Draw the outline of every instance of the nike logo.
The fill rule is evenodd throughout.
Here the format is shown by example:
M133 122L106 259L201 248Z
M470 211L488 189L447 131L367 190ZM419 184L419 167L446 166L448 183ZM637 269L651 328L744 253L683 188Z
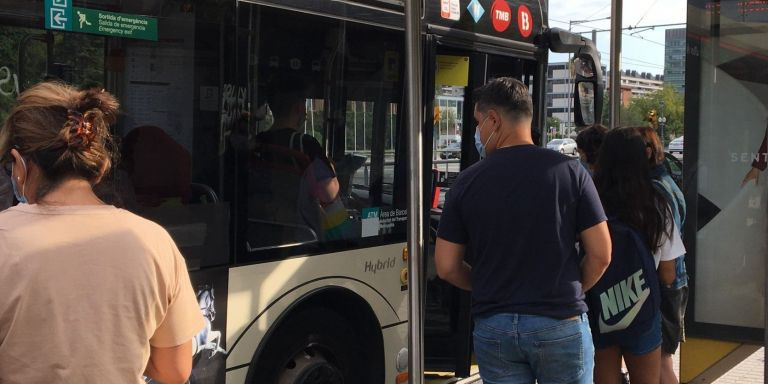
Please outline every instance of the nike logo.
M643 272L641 268L631 276L608 289L604 292L600 294L600 298L602 309L602 315L598 322L600 333L606 333L625 329L633 322L643 305L650 295L650 289L646 286L642 274ZM605 320L609 319L621 312L630 307L632 308L617 322L611 325L607 324Z

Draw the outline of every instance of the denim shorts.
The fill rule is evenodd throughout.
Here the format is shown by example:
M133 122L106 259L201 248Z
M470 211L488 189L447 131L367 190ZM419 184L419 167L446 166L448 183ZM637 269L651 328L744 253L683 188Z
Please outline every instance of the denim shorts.
M661 325L661 315L658 314L651 328L641 336L630 339L618 344L605 344L600 342L598 338L595 338L594 343L596 349L601 349L616 346L620 347L623 352L627 352L636 355L643 355L652 352L662 344Z
M541 384L589 384L593 383L594 352L587 314L564 320L540 316L506 313L484 316L476 316L473 334L474 351L480 370L480 375L484 384L512 384L537 382Z

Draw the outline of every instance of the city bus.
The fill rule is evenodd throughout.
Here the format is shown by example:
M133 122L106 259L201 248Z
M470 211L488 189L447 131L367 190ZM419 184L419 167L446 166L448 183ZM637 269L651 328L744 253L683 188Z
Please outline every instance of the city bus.
M495 77L513 76L528 85L536 107L533 128L537 143L547 142L545 125L547 60L549 50L574 53L576 117L584 124L599 120L602 95L599 60L592 42L548 27L546 0L445 0L424 2L422 19L424 84L407 84L405 77L404 5L396 0L163 0L124 1L112 0L8 0L0 3L0 119L5 119L17 95L39 81L63 81L82 88L101 87L118 96L122 112L114 128L120 159L97 189L104 200L163 225L184 254L206 327L194 339L194 366L190 383L402 383L408 381L408 272L407 268L408 174L408 129L422 129L425 157L424 172L426 227L425 334L427 369L469 374L470 348L469 296L452 288L437 278L431 254L443 193L457 173L480 159L473 145L472 89ZM317 188L306 174L319 158L333 170L334 200L328 204L308 204L301 194ZM423 127L405 127L405 88L423 86L425 117ZM266 145L260 136L288 120L302 134L288 146ZM446 159L441 159L439 141L451 136L460 149ZM305 147L319 148L308 165ZM277 100L302 99L299 106Z

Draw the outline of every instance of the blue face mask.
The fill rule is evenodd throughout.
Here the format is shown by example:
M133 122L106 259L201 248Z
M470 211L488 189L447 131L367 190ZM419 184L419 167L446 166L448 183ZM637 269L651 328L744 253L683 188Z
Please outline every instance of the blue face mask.
M481 140L480 133L480 131L478 127L476 127L474 138L476 148L482 159L484 157L485 153L484 146Z
M483 126L487 120L487 116L480 125L476 127L475 137L474 135L476 149L480 155L480 159L484 159L486 156L486 146L496 132L493 132L486 142L482 144L482 141L480 133Z
M14 194L17 200L20 204L27 204L28 202L25 196L24 195L24 187L22 187L22 191L20 192L17 185L16 179L13 174L13 169L12 167L11 174L11 182ZM21 161L25 171L25 175L27 170L25 162L22 157Z

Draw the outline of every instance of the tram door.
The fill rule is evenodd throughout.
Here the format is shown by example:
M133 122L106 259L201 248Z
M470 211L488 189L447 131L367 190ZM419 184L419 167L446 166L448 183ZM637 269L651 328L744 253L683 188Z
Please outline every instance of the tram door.
M474 141L476 123L473 117L473 90L491 79L507 76L517 78L531 87L536 67L535 60L486 53L434 43L425 53L428 70L424 74L426 78L425 96L428 106L432 107L432 119L427 118L425 126L425 162L430 168L430 176L424 191L430 208L428 218L429 226L424 277L426 298L424 335L425 339L425 363L427 371L442 371L455 372L458 377L468 377L472 358L471 337L471 301L469 293L452 286L437 276L434 259L434 247L446 193L461 171L480 160ZM468 249L466 257L471 264L472 250Z

